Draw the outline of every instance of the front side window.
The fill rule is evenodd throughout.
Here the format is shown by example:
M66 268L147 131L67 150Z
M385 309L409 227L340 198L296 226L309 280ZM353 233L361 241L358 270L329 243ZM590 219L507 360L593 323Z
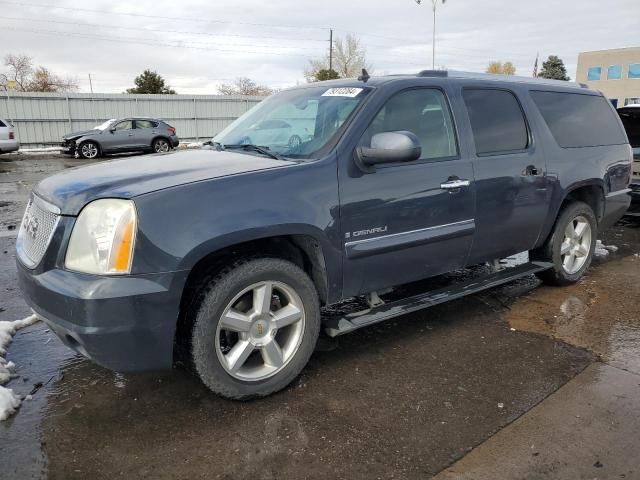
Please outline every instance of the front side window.
M637 64L630 64L628 68L628 78L631 79L640 79L640 63L635 63Z
M527 148L529 141L527 126L520 104L513 93L504 90L490 89L463 89L463 96L468 112L474 138L477 155L523 150Z
M224 145L234 145L251 144L266 148L273 152L287 157L300 158L312 158L316 156L336 139L355 110L372 89L371 87L336 87L318 86L287 90L273 95L251 109L214 137L212 141Z
M115 125L114 128L117 131L124 130L128 130L133 128L131 120L126 120L121 122L120 122Z
M617 80L621 79L622 69L621 65L613 65L608 67L607 78L610 80Z
M391 97L378 113L364 134L360 143L361 146L370 146L373 135L384 132L405 131L411 132L417 136L422 150L420 160L446 158L457 156L457 146L453 123L447 102L442 92L435 89L416 89L402 92Z
M601 79L602 68L600 67L591 67L588 69L587 80L592 81L597 81Z

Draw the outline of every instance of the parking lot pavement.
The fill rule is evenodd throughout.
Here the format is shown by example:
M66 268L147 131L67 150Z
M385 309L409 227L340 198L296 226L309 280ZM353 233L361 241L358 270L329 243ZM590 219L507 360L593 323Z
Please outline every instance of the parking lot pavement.
M429 478L464 457L462 463L523 421L536 426L541 441L554 423L571 420L562 430L570 433L578 410L586 425L609 425L608 435L624 435L630 445L640 445L640 429L617 428L606 422L638 411L638 395L630 397L618 368L632 368L615 362L639 350L632 321L639 295L629 285L638 279L640 228L618 226L604 234L604 244L617 244L621 250L596 263L587 278L577 286L560 289L540 287L535 277L366 329L324 344L291 387L271 397L247 403L230 402L214 396L183 370L133 375L116 374L96 366L67 350L42 323L18 332L7 356L16 363L19 376L7 385L21 394L35 393L8 422L0 422L0 477L5 478L302 478ZM14 237L0 235L0 320L14 320L30 313L17 291L13 253ZM569 447L552 457L552 442L536 456L571 464L588 459ZM595 472L626 472L613 454L597 458L605 466ZM605 411L594 400L589 411L589 397L604 396ZM627 396L625 401L607 397L613 391ZM513 461L518 463L517 451L517 436L512 436L514 447ZM591 380L610 377L600 389ZM620 348L608 349L618 334ZM16 193L15 202L25 201ZM489 453L484 463L491 466Z

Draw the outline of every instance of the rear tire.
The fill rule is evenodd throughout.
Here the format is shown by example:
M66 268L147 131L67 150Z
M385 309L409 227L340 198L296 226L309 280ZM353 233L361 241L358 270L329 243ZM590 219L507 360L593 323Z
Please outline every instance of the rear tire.
M171 148L171 147L167 139L163 138L158 138L154 140L152 144L152 148L155 153L164 153L168 152Z
M314 350L320 330L319 300L314 284L306 273L290 262L273 257L239 261L203 285L192 308L186 315L192 320L191 339L191 359L197 375L210 390L227 398L241 400L265 396L283 389L295 379L306 364Z
M591 207L584 202L573 202L563 208L558 218L551 234L543 246L530 252L531 259L553 263L552 268L537 274L540 279L547 284L559 286L573 284L580 280L591 264L596 245L598 228L596 217Z

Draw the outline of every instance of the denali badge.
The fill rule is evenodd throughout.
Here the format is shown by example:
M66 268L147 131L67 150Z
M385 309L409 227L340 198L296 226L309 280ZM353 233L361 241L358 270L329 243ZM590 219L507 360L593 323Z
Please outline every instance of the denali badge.
M350 238L354 237L353 238L362 236L369 235L376 233L383 233L387 231L387 225L380 227L375 227L368 229L358 231L350 232L345 233L345 238L349 239Z

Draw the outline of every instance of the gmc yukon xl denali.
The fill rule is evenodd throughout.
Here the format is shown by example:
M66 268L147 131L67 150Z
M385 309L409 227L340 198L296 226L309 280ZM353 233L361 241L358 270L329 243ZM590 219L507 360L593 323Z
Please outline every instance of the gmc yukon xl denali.
M34 189L18 233L17 258L20 285L30 306L67 345L103 366L118 371L170 368L178 360L189 365L210 390L235 400L267 395L285 387L298 375L312 354L321 330L333 336L534 273L550 284L563 285L578 281L590 266L598 232L618 220L628 207L632 152L618 115L603 95L574 83L425 70L419 74L343 80L315 83L280 92L266 99L218 134L207 149L176 152L157 157L153 163L121 159L69 170L42 180ZM276 119L308 134L299 142L282 142L277 132L252 144L255 126ZM485 264L495 265L480 275L444 284L433 282L448 273ZM499 268L499 259L529 251L529 260L512 268Z

